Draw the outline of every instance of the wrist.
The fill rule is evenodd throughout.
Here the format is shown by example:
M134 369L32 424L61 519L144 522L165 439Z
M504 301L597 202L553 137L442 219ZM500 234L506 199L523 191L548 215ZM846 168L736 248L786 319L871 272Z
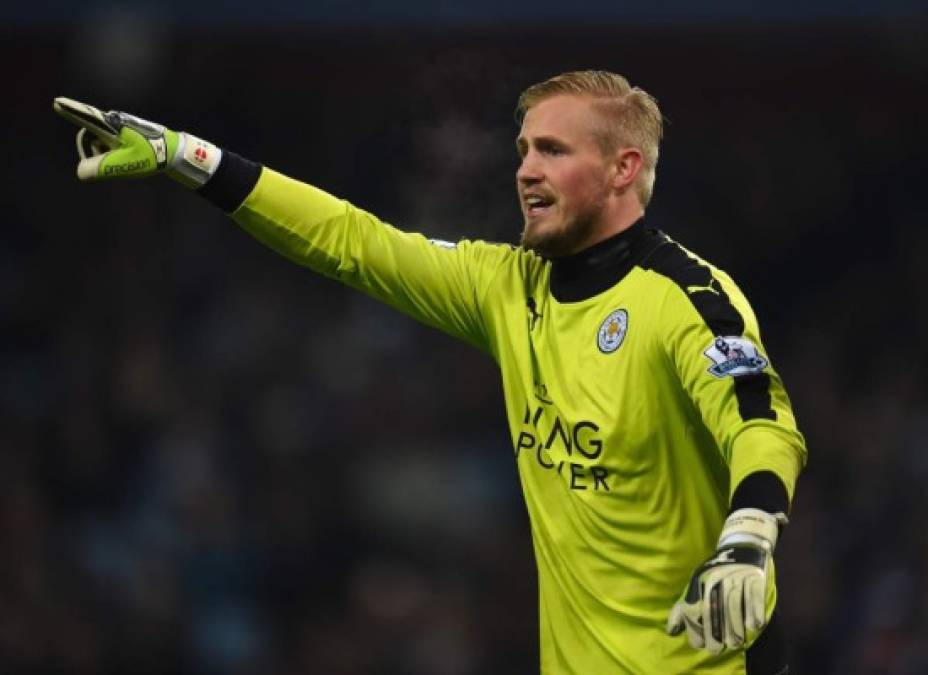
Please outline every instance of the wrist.
M171 159L168 164L166 173L173 179L190 188L200 188L208 182L218 168L222 154L222 150L211 143L185 132L176 132L168 131L167 135Z
M726 520L718 541L718 547L745 544L760 547L772 553L776 545L780 526L788 522L784 513L771 514L759 509L751 508L742 508L731 513Z

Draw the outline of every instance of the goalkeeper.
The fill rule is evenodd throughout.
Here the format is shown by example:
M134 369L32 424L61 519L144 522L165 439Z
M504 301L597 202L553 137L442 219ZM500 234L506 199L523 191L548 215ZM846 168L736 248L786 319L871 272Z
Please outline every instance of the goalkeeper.
M515 183L525 222L519 247L475 241L441 242L398 230L351 204L197 138L120 112L105 112L66 98L55 99L55 111L78 125L79 179L94 180L166 173L217 205L253 236L295 262L355 288L488 353L500 368L515 458L530 519L538 573L542 673L661 675L692 673L779 675L789 672L782 628L777 612L774 553L807 452L781 380L768 358L751 306L728 275L643 222L655 175L663 119L653 98L618 75L601 71L565 73L528 88L519 99L521 127L516 143L521 160Z

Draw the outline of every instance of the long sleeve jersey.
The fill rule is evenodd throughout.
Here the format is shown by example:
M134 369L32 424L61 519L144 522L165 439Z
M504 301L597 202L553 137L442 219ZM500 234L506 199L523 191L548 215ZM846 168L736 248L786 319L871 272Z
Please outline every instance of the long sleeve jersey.
M667 615L695 568L714 550L732 492L745 476L760 471L773 472L791 495L807 454L782 383L769 360L752 309L730 277L660 232L636 225L608 245L619 253L607 276L579 286L570 265L556 265L522 248L478 241L442 242L399 230L343 200L265 168L249 194L231 216L252 235L291 260L348 285L486 352L499 365L514 455L529 516L538 571L542 673L583 675L701 673L746 673L744 650L714 656L689 647L684 636L670 637L663 632ZM770 583L767 602L774 603L775 584Z

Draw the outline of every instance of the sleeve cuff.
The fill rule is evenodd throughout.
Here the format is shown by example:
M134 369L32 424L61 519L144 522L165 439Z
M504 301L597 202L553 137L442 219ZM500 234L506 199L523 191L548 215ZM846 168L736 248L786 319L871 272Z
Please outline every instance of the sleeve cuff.
M206 184L197 191L203 197L227 213L232 213L239 207L253 190L262 172L262 165L242 157L230 151L223 149L220 163L214 174Z
M782 513L786 515L789 511L789 498L786 487L778 475L770 471L758 471L747 476L735 487L731 502L730 513L745 508L751 508L760 509L770 514Z

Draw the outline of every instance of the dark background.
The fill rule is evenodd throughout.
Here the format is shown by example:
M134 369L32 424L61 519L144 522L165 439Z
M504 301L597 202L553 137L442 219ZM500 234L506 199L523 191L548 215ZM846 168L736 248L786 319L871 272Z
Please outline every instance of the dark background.
M928 20L911 4L785 3L760 15L735 2L698 12L682 1L653 8L470 5L365 3L350 7L206 2L188 7L7 7L0 33L4 218L0 247L0 673L289 673L415 675L537 673L537 602L532 551L494 365L482 355L273 255L201 199L164 179L84 186L75 179L74 129L51 113L52 97L66 95L182 128L338 194L402 227L447 239L466 237L515 242L522 226L514 191L514 101L525 86L564 70L593 67L616 70L657 97L668 121L653 202L645 218L732 274L755 305L768 352L786 382L811 454L778 555L779 591L799 674L912 674L928 672L928 398L926 394L925 179Z

